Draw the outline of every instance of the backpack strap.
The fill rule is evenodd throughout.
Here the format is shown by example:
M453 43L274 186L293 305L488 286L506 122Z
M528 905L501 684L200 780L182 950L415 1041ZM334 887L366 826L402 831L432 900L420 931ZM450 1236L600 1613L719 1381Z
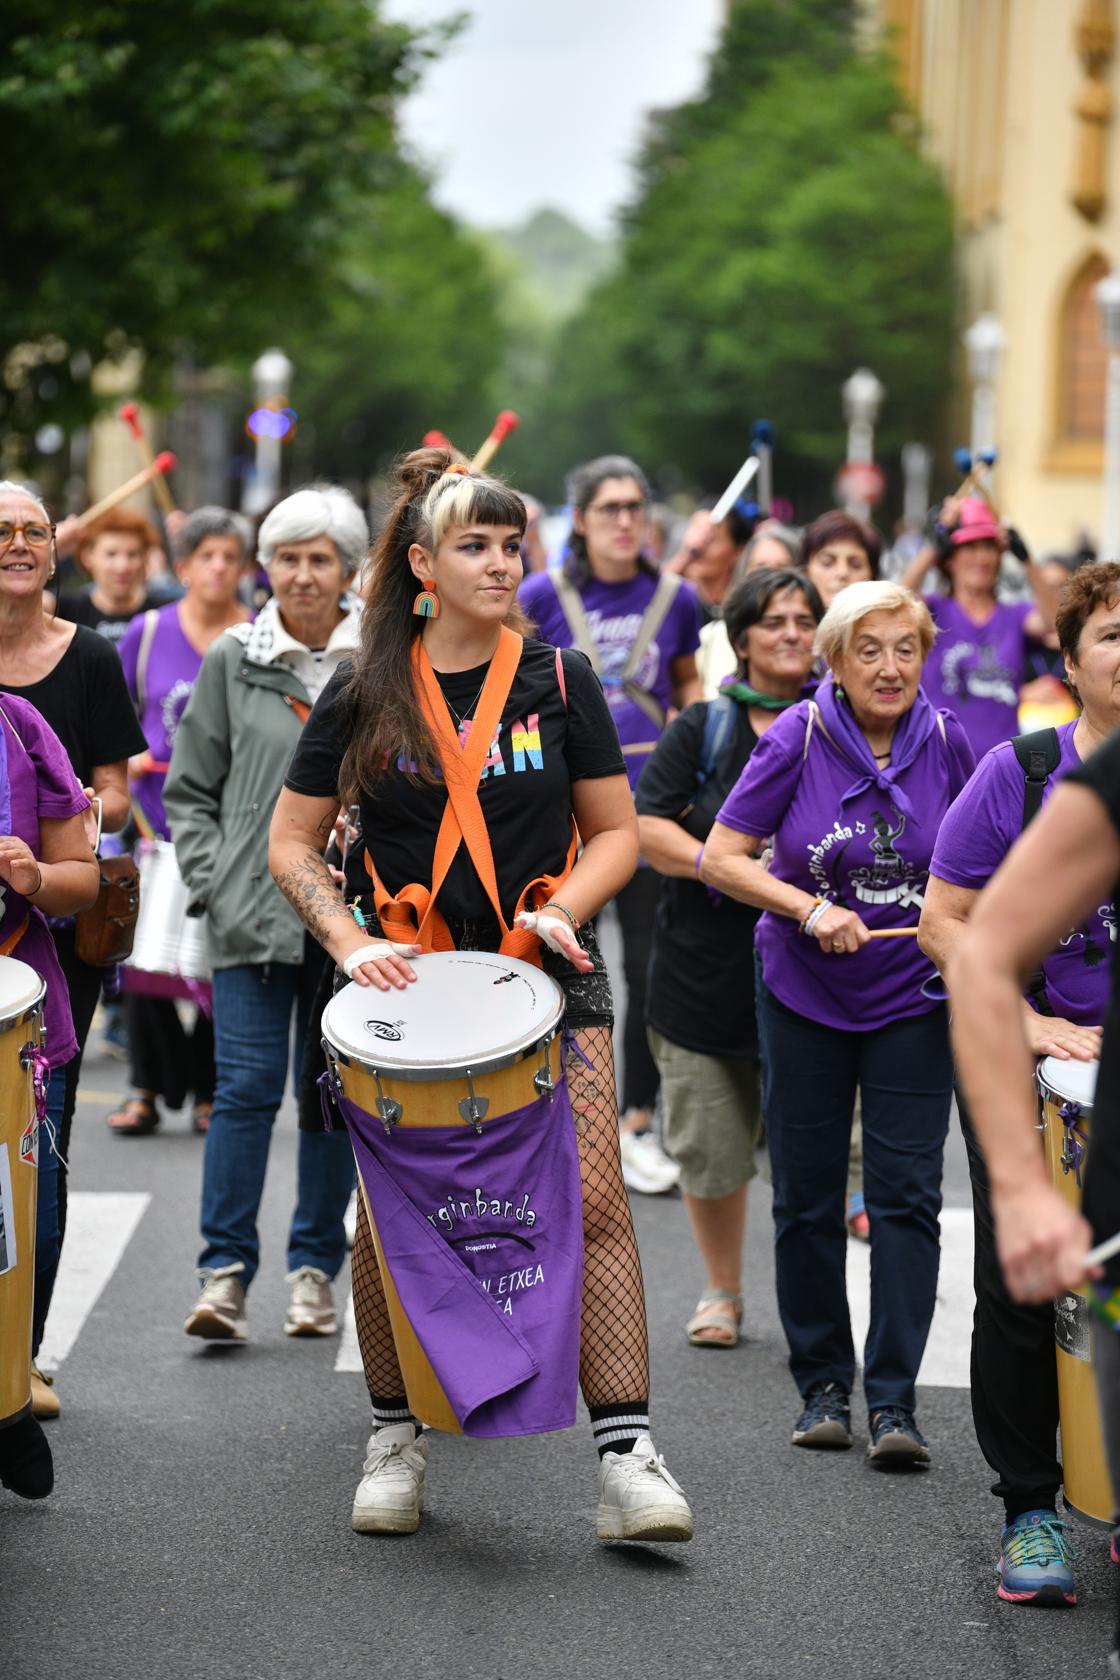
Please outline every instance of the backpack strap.
M694 799L712 775L734 732L736 719L736 703L728 694L719 694L707 704Z
M568 705L566 681L562 657L562 649L557 647L555 651L555 666L557 682L565 712L568 710Z
M1056 728L1049 727L1014 737L1011 743L1025 778L1022 818L1022 828L1026 828L1040 810L1048 780L1060 765L1061 747Z
M137 657L136 675L137 705L138 716L142 719L146 708L147 690L147 675L153 641L158 626L159 608L150 608L145 613Z
M579 591L563 571L559 570L549 574L572 639L572 644L587 657L597 675L601 676L601 667L598 650Z

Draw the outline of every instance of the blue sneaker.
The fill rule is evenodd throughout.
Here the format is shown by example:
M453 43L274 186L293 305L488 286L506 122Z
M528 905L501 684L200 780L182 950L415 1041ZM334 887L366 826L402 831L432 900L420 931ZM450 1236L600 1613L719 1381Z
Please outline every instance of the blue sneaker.
M1060 1607L1077 1605L1077 1597L1073 1575L1071 1551L1067 1537L1069 1525L1058 1517L1053 1509L1040 1508L1023 1513L1002 1530L1000 1552L996 1568L999 1579L998 1596L1008 1602Z
M804 1407L792 1434L792 1444L808 1448L833 1450L850 1448L852 1444L850 1429L850 1399L848 1394L837 1382L821 1381L812 1385L804 1397Z
M871 1412L869 1416L870 1441L867 1450L867 1459L881 1468L894 1469L929 1465L931 1458L929 1446L916 1425L913 1412L904 1407L887 1405Z

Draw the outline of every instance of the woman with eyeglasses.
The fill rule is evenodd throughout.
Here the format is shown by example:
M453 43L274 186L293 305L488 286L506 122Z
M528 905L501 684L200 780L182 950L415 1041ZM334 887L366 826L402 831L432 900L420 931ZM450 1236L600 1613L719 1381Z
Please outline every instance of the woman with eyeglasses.
M674 713L702 697L696 664L701 614L695 591L672 572L661 572L644 556L650 488L638 464L623 456L605 456L575 468L567 482L573 522L563 569L526 578L520 592L520 602L546 642L583 651L600 677L619 734L631 789ZM647 1039L645 1020L646 981L660 880L654 870L642 866L614 899L622 935L627 1004L623 1030L622 1159L627 1187L642 1193L662 1193L674 1187L679 1175L649 1129L660 1082Z
M118 656L108 641L92 629L60 620L44 610L44 593L57 570L54 529L41 499L27 486L0 481L0 690L28 703L47 721L61 742L87 799L101 801L103 831L118 832L129 816L128 757L145 750L145 740L134 711ZM76 954L73 920L67 917L51 926L59 961L67 985L78 1051L65 1068L65 1099L58 1127L59 1250L65 1232L67 1168L81 1059L101 987L102 970L83 962ZM54 1416L59 1409L57 1397L36 1373L33 1383L33 1404L38 1416ZM44 1278L43 1320L55 1280Z

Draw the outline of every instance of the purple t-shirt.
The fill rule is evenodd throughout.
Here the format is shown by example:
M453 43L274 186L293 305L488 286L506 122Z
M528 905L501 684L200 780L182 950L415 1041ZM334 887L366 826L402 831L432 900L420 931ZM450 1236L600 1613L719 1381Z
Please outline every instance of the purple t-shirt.
M135 618L118 645L130 694L141 713L140 720L152 759L165 766L170 760L178 727L203 661L182 630L177 603L171 603L156 612L155 629L149 644L141 688L138 662L146 615ZM132 779L133 800L157 837L170 838L162 798L166 770L152 770Z
M32 705L8 693L0 697L0 831L24 841L37 858L40 854L40 822L74 817L89 807L59 738ZM34 969L46 983L45 1016L47 1061L52 1070L71 1060L78 1052L66 983L57 956L53 937L41 912L10 887L0 881L0 944L4 943L27 918L27 928L10 954Z
M623 583L607 583L593 578L579 591L598 654L599 675L621 742L630 784L633 788L662 730L619 686L619 679L635 640L641 619L656 589L658 580L644 570ZM653 695L665 712L672 703L672 661L696 652L699 646L700 615L697 596L690 585L683 582L634 679L637 685ZM525 578L519 592L520 603L538 627L542 640L561 647L573 647L575 641L550 574L538 573Z
M984 887L1022 831L1025 775L1009 742L989 751L943 820L929 873L953 885L974 890ZM1071 930L1042 964L1048 1002L1056 1015L1080 1025L1102 1025L1106 1017L1110 986L1110 958L1116 934L1116 914L1112 900L1099 905L1081 926ZM1082 763L1074 744L1075 722L1057 729L1062 755L1043 792L1043 802L1049 798L1059 780Z
M1025 631L1025 622L1034 609L1029 602L999 603L987 623L979 625L969 618L954 598L930 596L925 601L940 632L923 668L923 688L934 707L951 709L962 723L977 758L1017 733L1019 692L1027 676L1026 661L1030 640Z
M803 701L777 718L759 743L716 820L731 829L760 838L773 837L772 876L856 912L870 929L917 925L934 845L944 814L969 777L975 760L963 731L952 715L936 721L912 762L898 773L897 786L912 810L902 814L881 787L872 784L845 800L860 777L820 727L814 727L805 746L812 702ZM787 1007L824 1026L865 1032L937 1007L921 990L931 966L912 937L876 940L852 954L823 953L817 939L803 935L794 919L767 912L760 918L755 939L767 988Z

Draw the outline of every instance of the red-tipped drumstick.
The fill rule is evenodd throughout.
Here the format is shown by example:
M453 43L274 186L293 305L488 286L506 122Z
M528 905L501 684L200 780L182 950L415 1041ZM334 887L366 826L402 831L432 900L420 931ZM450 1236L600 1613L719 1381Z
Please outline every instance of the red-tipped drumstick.
M77 520L78 528L84 528L105 512L124 501L160 476L172 470L176 464L176 457L171 451L165 451L156 456L150 466L146 467L82 513Z
M119 408L118 415L131 432L143 465L148 468L153 464L155 457L135 404L128 403ZM162 511L166 515L177 511L170 489L161 473L152 482L153 491Z
M470 470L475 473L484 471L506 438L520 423L519 417L514 411L504 410L497 417L490 434L470 462Z

